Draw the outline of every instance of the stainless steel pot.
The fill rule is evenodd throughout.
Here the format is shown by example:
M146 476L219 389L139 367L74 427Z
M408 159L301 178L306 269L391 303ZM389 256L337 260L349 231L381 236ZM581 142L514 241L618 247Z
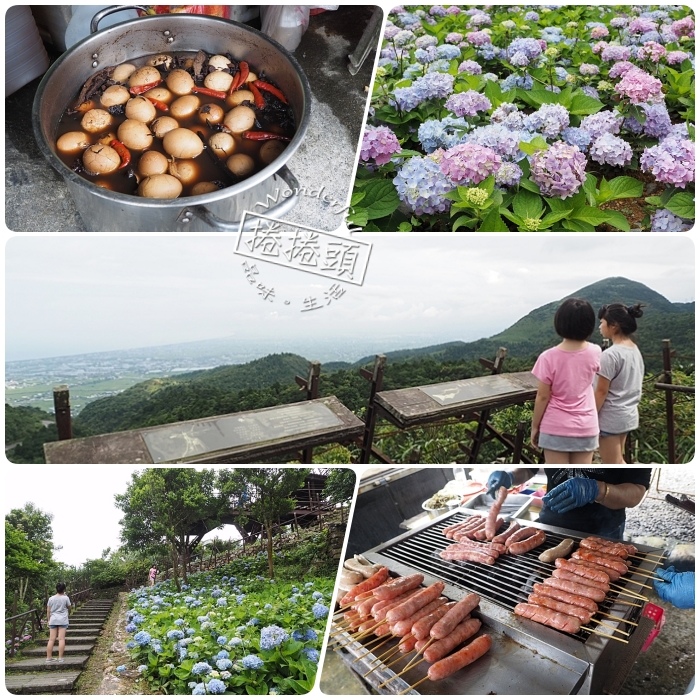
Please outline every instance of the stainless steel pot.
M284 216L297 202L299 184L286 165L303 140L310 118L310 87L307 79L298 63L281 45L257 31L239 23L207 16L178 14L143 17L123 22L92 34L60 57L47 72L37 90L32 113L35 136L44 155L65 180L85 225L91 231L113 232L134 231L238 231L245 210L274 217ZM200 49L213 53L229 53L262 69L287 95L298 125L297 132L282 154L264 169L236 185L209 194L173 199L148 199L114 192L98 187L69 169L55 153L57 126L62 113L90 76L100 69L160 52L196 51ZM100 19L118 8L110 8L95 16L92 27L95 32Z

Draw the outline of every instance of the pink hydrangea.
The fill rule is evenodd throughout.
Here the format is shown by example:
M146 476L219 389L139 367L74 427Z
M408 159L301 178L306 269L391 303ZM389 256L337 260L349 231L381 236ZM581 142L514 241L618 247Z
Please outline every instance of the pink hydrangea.
M632 34L642 34L653 31L656 31L657 27L657 23L647 18L637 17L628 24L628 31Z
M684 18L676 21L671 24L671 30L677 38L684 36L694 37L694 21L692 15L689 15Z
M623 76L631 69L635 67L634 64L628 61L617 61L611 68L609 72L609 78L617 78Z
M361 151L361 160L367 162L372 160L378 165L383 165L390 161L393 154L401 150L400 144L397 138L390 128L383 126L378 127L367 127L364 133Z
M672 136L668 136L657 145L650 148L645 148L640 158L641 169L652 173L658 182L666 183L684 189L687 184L694 181L695 161L694 144L691 140Z
M676 65L681 63L690 57L688 53L681 51L671 51L666 54L665 58L667 65Z
M610 44L605 46L602 50L601 55L601 59L607 61L627 61L631 56L631 49L626 46L622 46L614 44Z
M647 102L658 102L663 99L662 88L662 82L648 73L636 67L627 71L624 76L615 87L615 91L619 94L630 99L631 104L641 104Z
M439 165L442 173L457 185L477 184L496 172L502 163L500 156L490 148L471 143L466 143L455 146L441 153Z
M591 31L591 39L596 40L609 36L609 31L606 27L602 26L594 26Z
M531 158L531 178L539 187L543 195L565 199L577 193L585 180L586 158L577 146L570 145L562 141L557 141L546 150L537 151Z
M643 44L643 46L638 49L636 58L639 60L649 59L654 63L658 63L661 58L666 55L667 52L664 46L654 41L648 41Z
M468 32L465 38L465 40L474 46L480 46L491 43L491 36L486 32L482 31Z
M609 46L608 42L604 41L599 41L593 45L592 49L591 49L594 54L601 54L601 52Z

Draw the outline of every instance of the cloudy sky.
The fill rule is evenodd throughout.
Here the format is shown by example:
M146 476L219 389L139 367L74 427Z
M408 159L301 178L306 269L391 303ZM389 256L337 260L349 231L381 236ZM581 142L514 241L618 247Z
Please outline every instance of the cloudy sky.
M499 332L536 307L568 295L582 287L609 276L622 276L644 283L674 302L694 301L695 250L689 237L618 236L552 237L413 235L358 235L373 245L363 286L339 285L345 294L333 296L334 280L258 261L256 276L246 272L243 265L256 263L234 253L237 237L103 236L26 236L10 238L6 245L6 360L16 360L158 345L231 336L247 339L358 338L394 339L424 337L428 343L452 340L473 340ZM256 285L275 289L275 298L264 300ZM318 300L314 309L303 310L310 297Z

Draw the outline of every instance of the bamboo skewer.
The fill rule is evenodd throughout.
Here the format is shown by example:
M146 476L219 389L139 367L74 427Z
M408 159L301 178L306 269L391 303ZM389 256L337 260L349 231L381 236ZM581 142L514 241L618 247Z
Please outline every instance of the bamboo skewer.
M618 621L625 622L625 623L636 627L639 624L634 622L620 618L609 613L601 611L597 611L600 613L598 614L604 615L610 618Z
M646 570L640 568L634 567L630 567L630 571L633 571L637 575L645 576L646 578L659 581L664 581L664 579L653 575Z
M641 583L625 577L620 577L620 580L623 580L632 583L641 587L653 590L653 586L646 584Z
M618 586L615 590L618 596L622 595L633 598L637 600L643 600L648 602L648 598L647 598L641 594L629 591L620 587L616 584L610 584Z
M610 629L624 635L629 638L630 634L614 627L614 624L610 622L602 620L599 620L595 618L591 618L591 621L604 626L606 630Z
M398 695L402 695L415 688L421 683L428 679L429 678L427 675L421 679L417 682L399 693L398 694Z
M581 629L603 637L610 638L623 643L628 643L628 641L620 638L613 635L608 634L589 628L581 626L580 630Z
M392 635L389 633L386 634L377 638L378 639L373 641L384 640L381 643L373 647L360 656L354 660L357 661L372 653L385 644Z
M611 602L613 606L618 604L627 606L636 607L644 607L640 603L636 603L629 601L620 600L619 598L617 599L606 598L606 601Z

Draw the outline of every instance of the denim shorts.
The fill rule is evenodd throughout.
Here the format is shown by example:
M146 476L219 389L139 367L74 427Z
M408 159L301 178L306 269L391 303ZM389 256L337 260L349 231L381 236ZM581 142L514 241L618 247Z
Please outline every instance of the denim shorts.
M626 433L612 433L600 430L599 437L603 438L608 437L618 437L622 435L626 435Z
M598 436L584 437L575 437L557 436L544 433L540 433L538 440L538 444L540 448L559 452L591 452L598 448Z
M64 628L68 628L69 625L68 624L62 625L51 625L50 623L49 628L49 629Z

